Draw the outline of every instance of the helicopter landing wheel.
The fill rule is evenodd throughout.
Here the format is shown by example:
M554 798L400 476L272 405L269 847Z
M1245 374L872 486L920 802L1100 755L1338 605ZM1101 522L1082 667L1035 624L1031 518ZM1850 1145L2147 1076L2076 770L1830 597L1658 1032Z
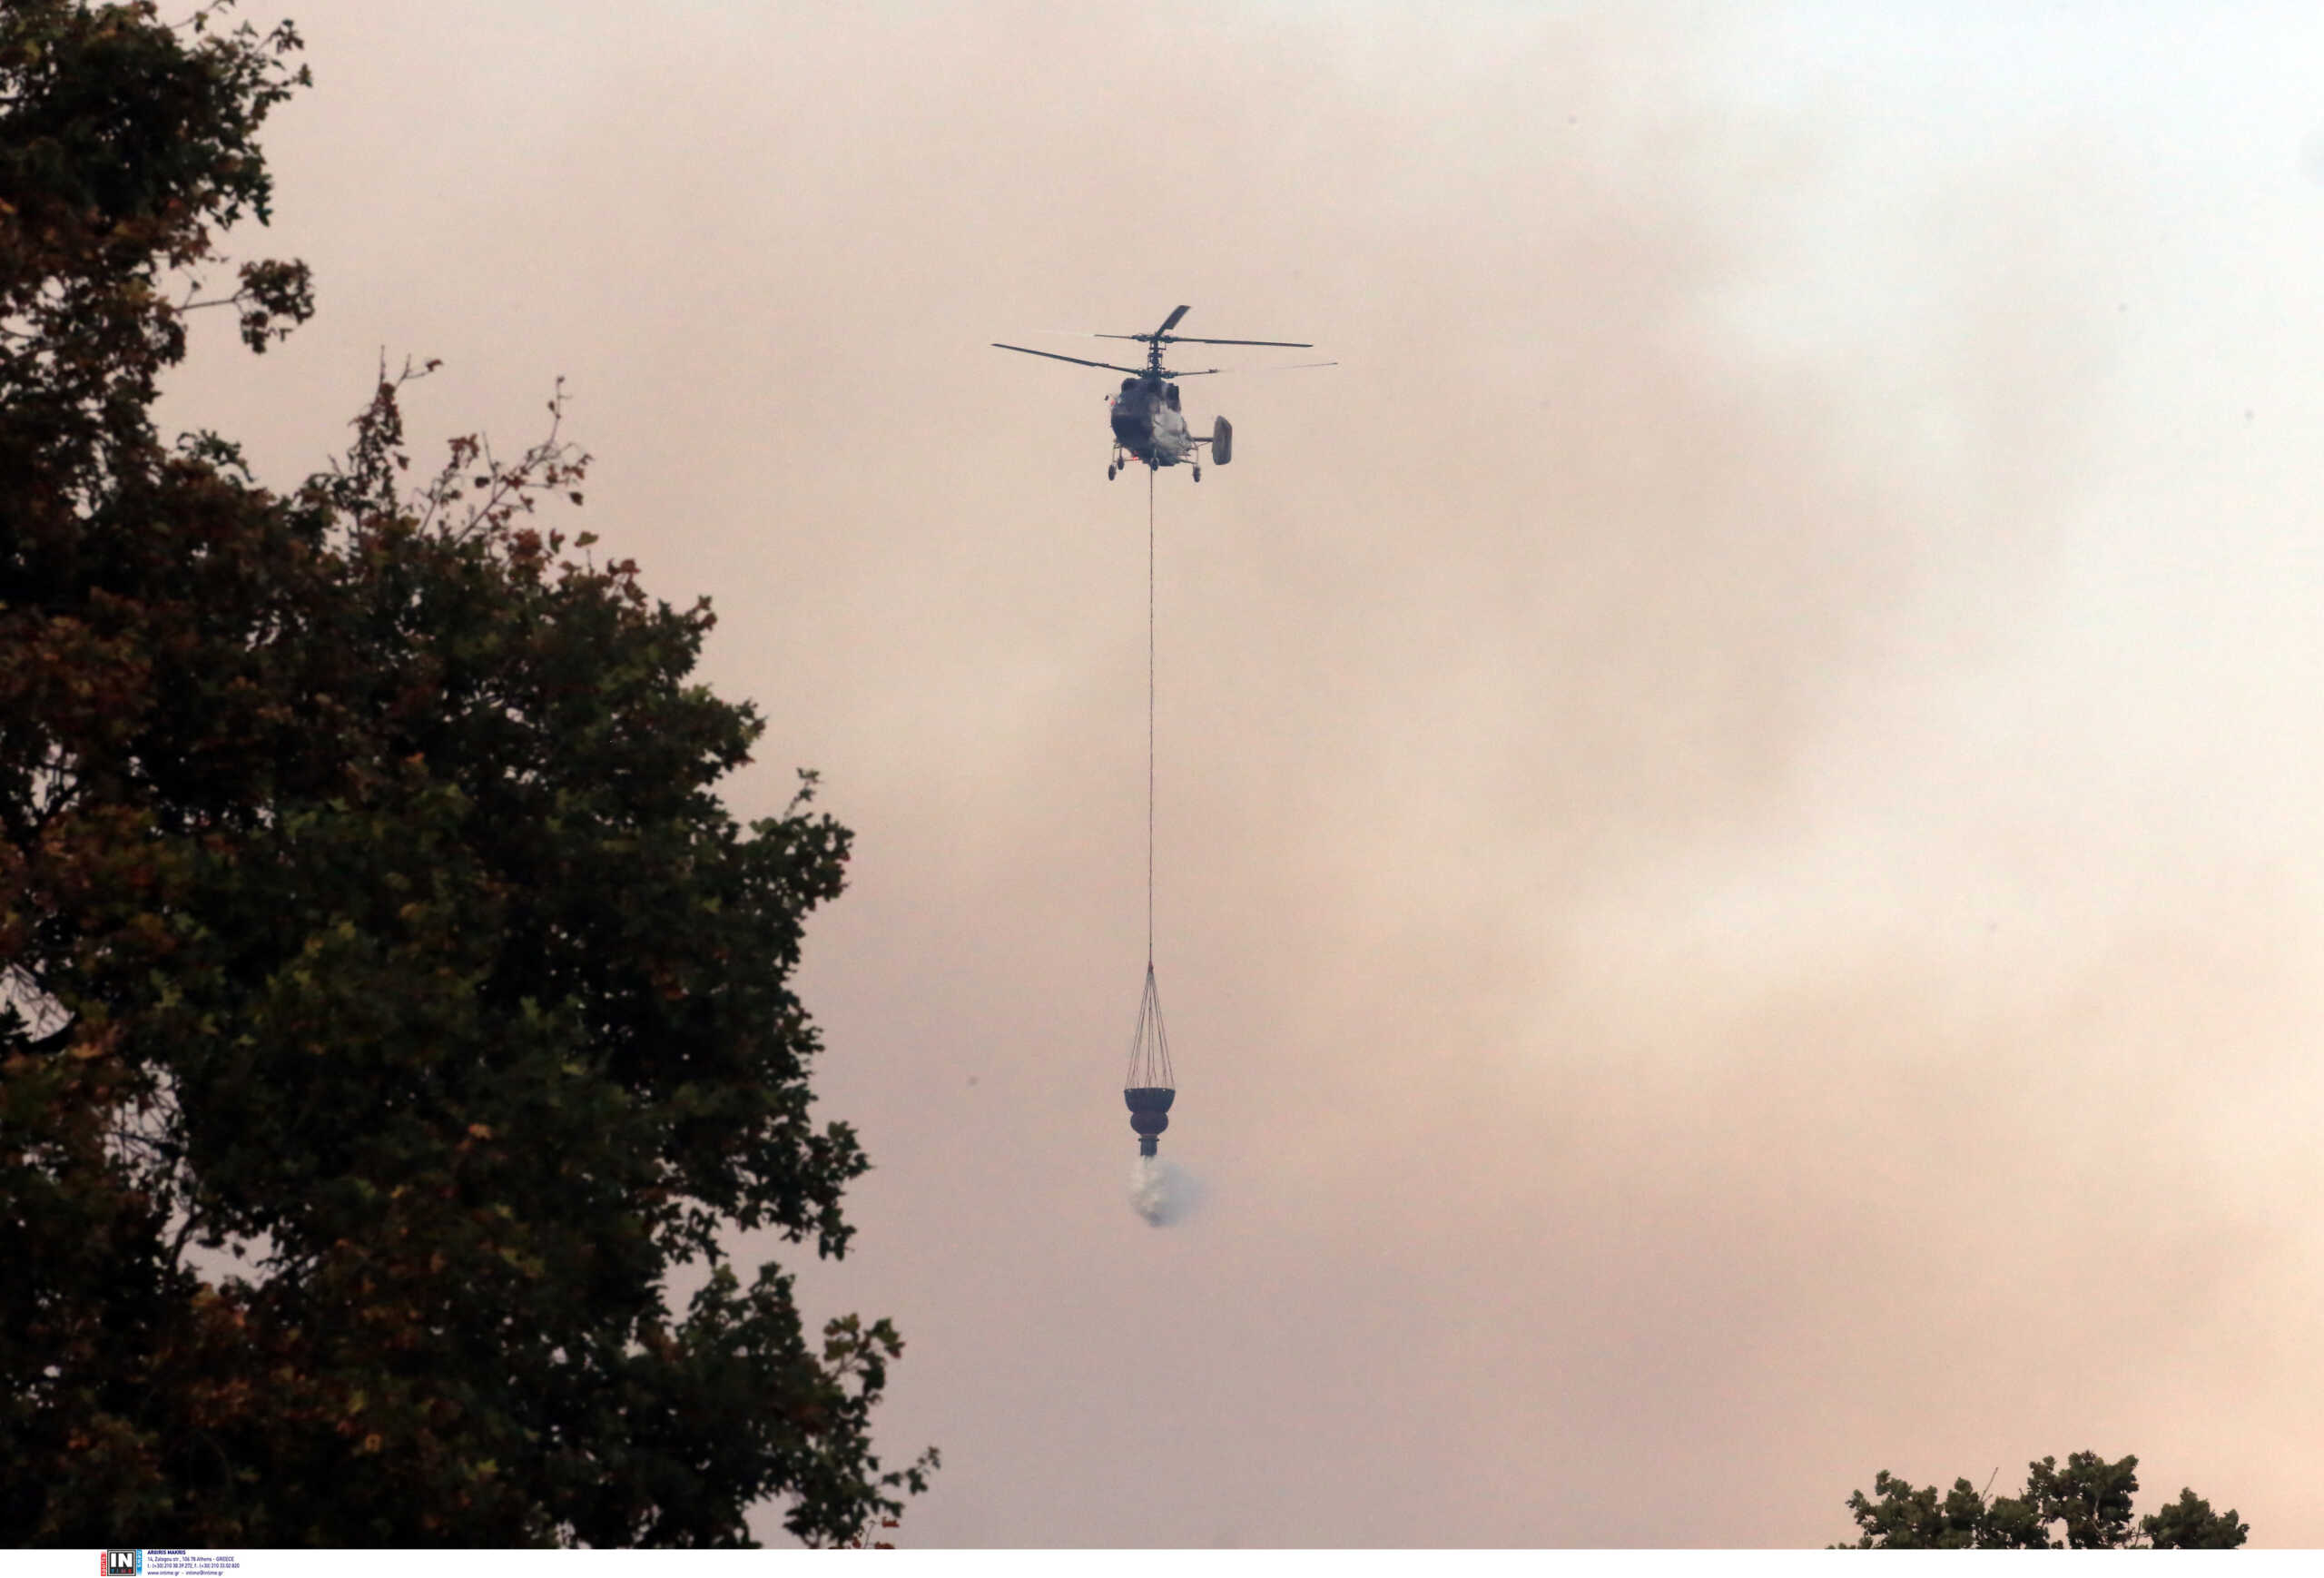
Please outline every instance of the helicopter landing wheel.
M1202 475L1200 467L1196 465L1192 468L1192 480L1196 483L1199 483Z
M1107 469L1107 477L1109 481L1115 478L1118 468L1115 465L1109 464Z

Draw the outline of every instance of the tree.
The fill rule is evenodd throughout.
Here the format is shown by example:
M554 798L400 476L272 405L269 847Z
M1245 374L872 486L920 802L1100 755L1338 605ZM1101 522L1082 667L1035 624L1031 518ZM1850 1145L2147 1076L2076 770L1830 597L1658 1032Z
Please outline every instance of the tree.
M1935 1485L1917 1487L1882 1470L1876 1475L1873 1497L1856 1491L1847 1504L1861 1532L1852 1549L2237 1548L2243 1544L2250 1532L2233 1509L2214 1514L2208 1502L2184 1488L2177 1502L2132 1525L2132 1498L2138 1488L2135 1455L2110 1464L2096 1453L2073 1453L2062 1470L2053 1456L2031 1464L2023 1495L1988 1499L1966 1479L1957 1479L1941 1500ZM2059 1526L2063 1539L2051 1538L2052 1526Z
M883 1472L868 1425L901 1344L888 1321L833 1320L812 1344L777 1267L741 1278L719 1242L735 1226L843 1254L842 1188L869 1164L847 1125L810 1121L816 1033L789 986L808 912L841 892L850 834L810 806L812 774L784 815L738 827L713 790L762 733L757 715L688 681L712 615L649 599L635 569L535 524L540 505L579 502L587 459L556 434L510 461L465 438L433 480L412 488L399 407L410 375L382 377L343 463L284 495L260 488L231 443L208 433L164 444L149 414L159 374L184 355L188 314L224 306L259 351L312 311L303 264L246 261L225 293L202 296L227 226L267 216L271 184L254 138L269 111L306 81L292 29L224 28L216 5L171 26L150 5L9 0L0 14L0 1540L60 1544L743 1543L753 1503L786 1497L785 1526L810 1543L848 1542L922 1487L936 1455ZM664 1291L690 1265L707 1282L674 1315Z

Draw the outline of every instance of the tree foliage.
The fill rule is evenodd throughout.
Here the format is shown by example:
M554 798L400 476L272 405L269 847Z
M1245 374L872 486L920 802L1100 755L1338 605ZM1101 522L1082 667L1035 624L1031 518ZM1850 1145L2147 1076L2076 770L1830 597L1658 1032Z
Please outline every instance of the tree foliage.
M2250 1531L2232 1508L2220 1514L2190 1489L2182 1489L2178 1501L2132 1524L2132 1498L2139 1488L2134 1455L2110 1464L2096 1453L2073 1453L2062 1469L2053 1456L2031 1464L2023 1494L1989 1499L1964 1478L1941 1496L1935 1484L1918 1487L1883 1470L1875 1477L1873 1496L1855 1491L1847 1504L1860 1532L1853 1548L1925 1549L1985 1548L2018 1549L2235 1548L2243 1545Z
M810 1121L815 1032L789 986L808 912L840 893L850 834L799 796L783 815L738 827L713 787L748 759L760 720L688 679L713 618L650 599L635 571L536 523L544 502L577 504L587 459L556 436L507 461L472 438L414 487L398 405L409 377L383 377L342 464L282 495L260 488L232 444L208 433L165 444L150 419L158 376L185 353L188 314L223 306L260 351L312 311L303 264L247 261L206 298L225 227L268 215L270 180L254 139L269 111L306 81L293 30L222 26L217 7L170 26L148 5L6 0L0 35L0 1540L63 1544L743 1543L753 1503L786 1497L786 1526L812 1543L849 1541L921 1487L934 1457L883 1473L868 1425L901 1344L888 1321L835 1320L812 1342L775 1266L743 1279L720 1253L723 1230L763 1228L835 1257L849 1244L841 1192L868 1164L847 1125ZM703 1287L675 1314L665 1290L691 1264Z

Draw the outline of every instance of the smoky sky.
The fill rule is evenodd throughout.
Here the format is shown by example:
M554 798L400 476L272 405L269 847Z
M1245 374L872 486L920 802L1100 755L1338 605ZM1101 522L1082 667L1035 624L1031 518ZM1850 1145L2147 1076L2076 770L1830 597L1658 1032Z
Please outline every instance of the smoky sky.
M810 1311L892 1315L910 1344L878 1426L891 1462L938 1443L947 1465L899 1537L944 1545L1810 1545L1847 1534L1845 1496L1881 1469L1947 1482L2083 1448L2142 1455L2144 1509L2191 1484L2276 1545L2324 1542L2304 1463L2324 1402L2309 1337L2324 1271L2317 1219L2319 858L2313 355L2324 197L2296 84L2324 52L2316 36L2190 44L2193 7L2114 33L2079 15L1929 37L1808 6L1641 15L1620 6L509 5L301 11L318 85L279 117L277 233L236 238L316 265L321 317L260 360L215 333L172 390L171 415L246 437L262 474L295 478L340 443L379 354L445 359L408 400L415 433L535 438L556 377L596 466L579 517L671 601L715 600L704 676L769 720L756 764L729 785L738 815L779 811L803 765L858 839L849 893L813 922L800 990L823 1030L822 1110L856 1123L877 1165L851 1197L858 1248L800 1276ZM1162 1153L1202 1181L1201 1209L1156 1231L1123 1204L1134 1142L1118 1094L1144 952L1147 480L1106 480L1108 374L991 351L1057 330L1138 331L1187 301L1186 333L1315 341L1337 368L1187 380L1192 423L1233 418L1234 464L1157 478L1157 968L1180 1087Z

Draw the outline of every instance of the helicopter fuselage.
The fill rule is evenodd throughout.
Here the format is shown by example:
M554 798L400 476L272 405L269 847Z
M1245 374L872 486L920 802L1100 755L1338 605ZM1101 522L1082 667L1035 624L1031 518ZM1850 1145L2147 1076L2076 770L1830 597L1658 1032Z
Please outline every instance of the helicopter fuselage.
M1136 376L1124 379L1118 391L1109 399L1111 427L1118 447L1156 469L1200 458L1196 452L1199 441L1193 437L1182 411L1177 386L1157 378Z

